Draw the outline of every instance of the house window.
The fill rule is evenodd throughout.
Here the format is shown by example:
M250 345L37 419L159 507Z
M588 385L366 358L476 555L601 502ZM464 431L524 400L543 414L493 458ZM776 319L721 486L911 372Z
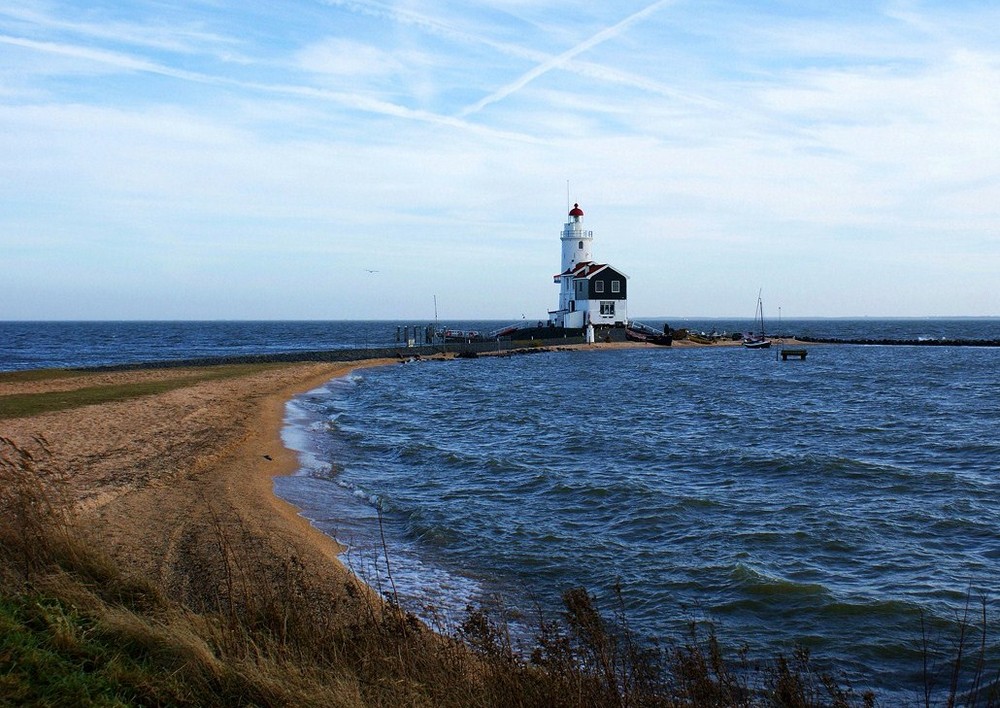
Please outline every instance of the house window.
M598 293L603 293L604 291L604 282L602 281L596 281L595 284L595 292Z
M614 301L602 301L600 304L600 312L601 316L615 316L615 305Z
M614 279L611 283L611 293L620 293L621 289L620 288L620 281Z

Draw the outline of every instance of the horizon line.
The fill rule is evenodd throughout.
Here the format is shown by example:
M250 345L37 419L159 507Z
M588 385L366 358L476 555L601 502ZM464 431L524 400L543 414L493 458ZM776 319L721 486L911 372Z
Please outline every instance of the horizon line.
M217 317L213 318L128 318L106 319L78 318L43 318L1 319L0 324L61 323L164 323L285 322L423 322L426 318L324 318L320 317L290 318ZM774 321L825 320L901 320L1000 319L1000 314L987 315L803 315L768 318ZM745 315L644 315L628 319L634 321L645 319L660 320L753 320ZM544 318L507 318L463 316L448 318L436 318L440 320L483 322L512 322L548 319Z

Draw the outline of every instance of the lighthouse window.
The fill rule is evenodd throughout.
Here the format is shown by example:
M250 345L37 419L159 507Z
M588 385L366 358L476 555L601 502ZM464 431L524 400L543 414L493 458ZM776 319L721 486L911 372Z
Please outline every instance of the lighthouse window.
M598 293L603 293L604 291L604 282L602 281L596 281L595 284L595 292Z
M581 239L579 242L578 248L582 250L583 248L583 242Z
M602 301L600 304L600 314L603 316L615 316L615 305L614 301Z
M620 293L620 281L616 280L611 281L611 292L614 293Z

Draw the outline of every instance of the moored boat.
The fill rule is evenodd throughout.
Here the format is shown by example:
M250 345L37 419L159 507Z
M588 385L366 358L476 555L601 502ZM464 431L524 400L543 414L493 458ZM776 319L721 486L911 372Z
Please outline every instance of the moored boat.
M761 293L759 290L756 309L754 319L753 329L744 336L742 343L745 348L752 349L765 349L770 348L771 343L765 335L764 326Z
M742 343L745 348L752 349L761 349L770 348L771 344L769 339L749 337L744 339Z

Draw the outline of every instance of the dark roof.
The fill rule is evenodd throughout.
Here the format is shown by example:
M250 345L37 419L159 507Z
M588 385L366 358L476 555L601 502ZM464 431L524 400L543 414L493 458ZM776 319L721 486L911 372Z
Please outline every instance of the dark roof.
M570 275L574 278L583 278L588 279L602 272L607 268L627 279L629 277L619 270L607 264L602 264L586 261L574 265L573 267L564 272L554 276L554 279L563 276Z

